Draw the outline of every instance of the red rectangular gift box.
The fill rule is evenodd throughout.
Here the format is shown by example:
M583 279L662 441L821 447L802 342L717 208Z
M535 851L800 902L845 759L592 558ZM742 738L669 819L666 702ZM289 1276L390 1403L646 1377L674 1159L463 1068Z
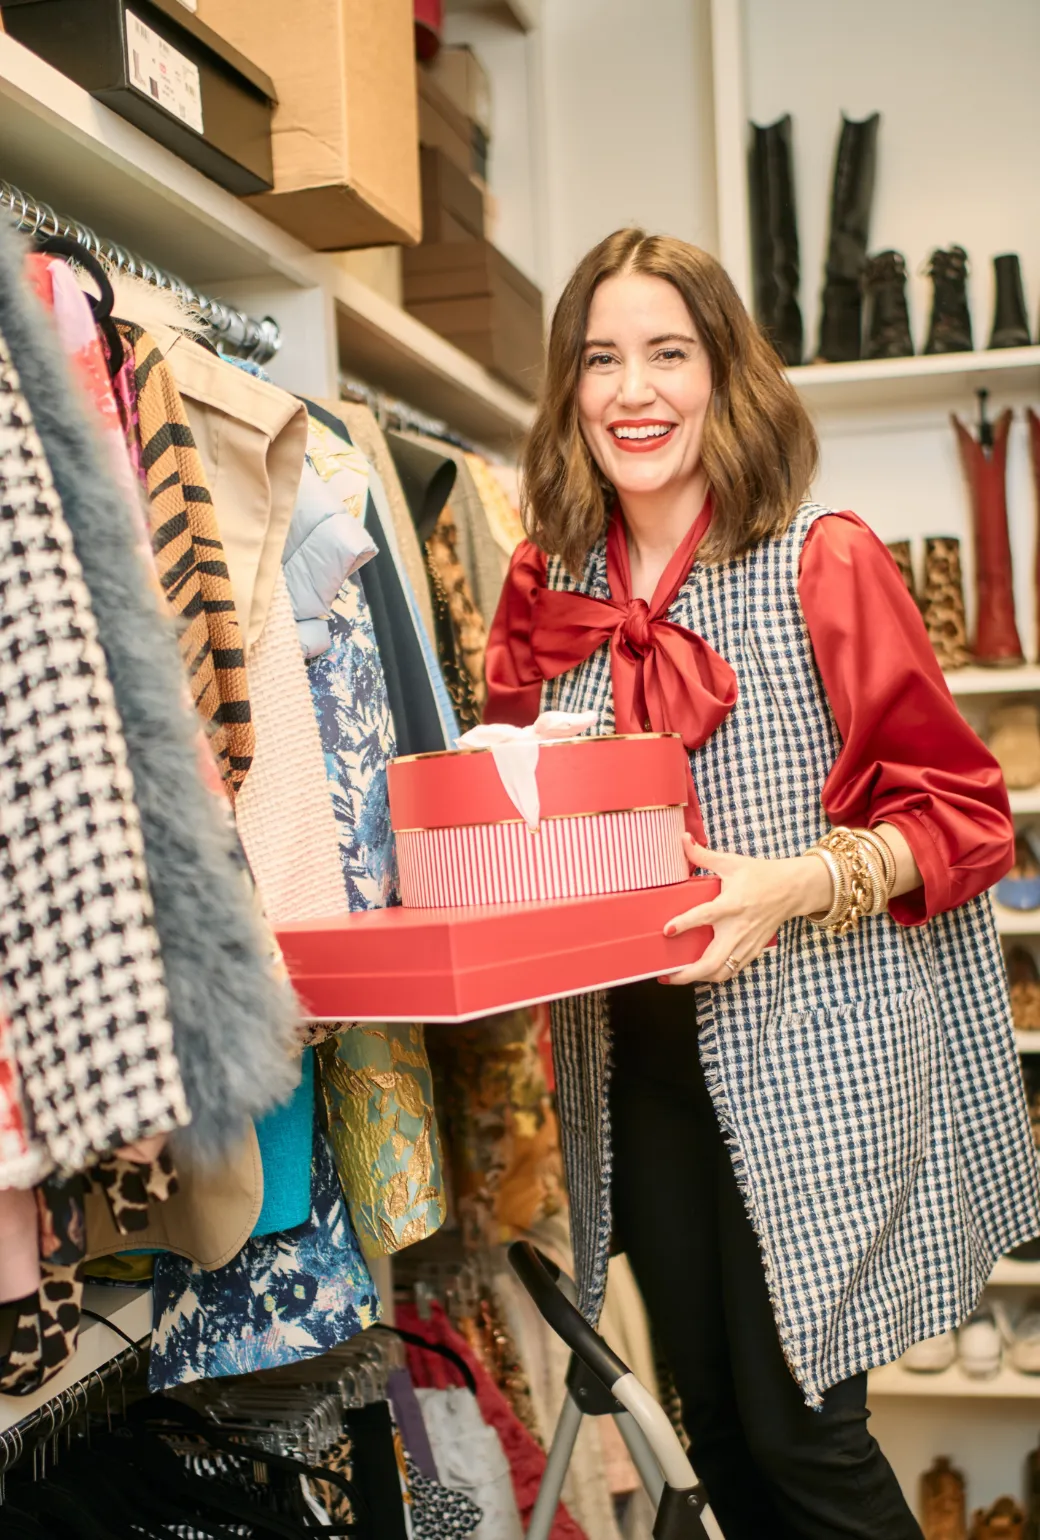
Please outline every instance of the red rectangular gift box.
M394 908L324 920L281 925L276 932L294 984L308 1015L317 1020L461 1022L513 1008L673 972L699 959L713 936L707 926L668 939L662 932L667 921L719 893L719 879L699 877L657 888L540 903L517 903L432 909Z

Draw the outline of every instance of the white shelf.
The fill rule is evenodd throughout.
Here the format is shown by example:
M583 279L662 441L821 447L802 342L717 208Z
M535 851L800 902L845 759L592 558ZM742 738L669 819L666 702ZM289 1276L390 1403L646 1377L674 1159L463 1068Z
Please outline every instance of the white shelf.
M1016 1031L1015 1036L1016 1048L1019 1054L1040 1054L1040 1031ZM1040 1282L1040 1274L1038 1274L1038 1282Z
M534 405L492 377L484 367L401 309L340 268L336 270L333 289L339 341L339 357L345 369L403 398L415 406L443 419L478 441L495 446L519 440L534 416Z
M119 241L201 287L224 280L277 276L301 286L319 282L325 264L311 251L101 103L14 39L0 32L0 175L28 194L48 201L61 213L82 220L102 236Z
M1010 1258L1002 1258L996 1265L989 1281L991 1285L1007 1285L1040 1287L1040 1261L1030 1262L1017 1261Z
M820 410L951 403L981 388L999 389L1017 385L1025 391L1040 388L1040 345L1022 348L883 360L863 360L840 364L814 364L791 368L788 375L809 406Z
M70 1363L37 1392L23 1397L0 1395L0 1434L26 1417L128 1348L120 1336L100 1322L84 1321L78 1340L77 1351ZM125 1289L87 1284L84 1291L84 1307L115 1322L125 1334L136 1342L150 1335L152 1320L152 1295L150 1289Z
M870 1372L868 1380L868 1402L880 1397L1016 1399L1040 1399L1040 1376L1024 1375L1006 1365L990 1379L975 1379L965 1374L958 1363L939 1373L915 1373L896 1363Z
M973 666L947 672L943 675L953 696L968 696L984 694L1008 694L1030 692L1040 692L1040 664L1027 663L1016 667L1004 668L988 668Z
M994 901L993 908L998 930L1002 936L1040 936L1040 909L1031 911L1020 911L1007 908Z
M0 176L33 197L48 201L59 213L85 222L101 237L120 242L212 295L249 307L252 289L257 312L278 315L304 290L321 293L335 309L341 364L374 386L399 395L480 442L500 449L516 443L534 414L531 404L494 379L481 365L341 269L331 257L314 252L116 114L9 36L0 32ZM320 352L324 338L296 337L296 345ZM296 321L289 314L283 324L288 349Z
M1019 790L1011 790L1008 795L1012 814L1022 816L1040 814L1040 786L1034 788Z

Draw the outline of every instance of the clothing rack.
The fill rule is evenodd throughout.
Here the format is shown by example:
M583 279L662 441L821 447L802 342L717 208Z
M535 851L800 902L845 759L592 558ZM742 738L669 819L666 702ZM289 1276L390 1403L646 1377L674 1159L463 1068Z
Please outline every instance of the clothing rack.
M141 278L158 288L169 290L202 317L213 339L223 351L259 364L269 361L281 347L281 335L278 323L270 316L257 319L221 301L205 295L176 275L146 260L120 244L101 238L88 226L56 214L51 206L22 192L19 188L0 178L0 207L13 213L15 228L33 235L61 235L74 240L117 271Z
M30 1451L54 1441L56 1454L58 1435L86 1411L94 1393L109 1388L113 1380L120 1387L139 1372L144 1361L143 1353L147 1346L147 1341L139 1345L131 1345L27 1415L24 1419L0 1432L0 1510L4 1500L4 1475Z
M411 405L341 371L339 381L341 393L368 406L381 428L416 432L428 437L438 439L466 452L479 452L485 459L498 463L502 456L481 448L451 429L443 420L432 417Z

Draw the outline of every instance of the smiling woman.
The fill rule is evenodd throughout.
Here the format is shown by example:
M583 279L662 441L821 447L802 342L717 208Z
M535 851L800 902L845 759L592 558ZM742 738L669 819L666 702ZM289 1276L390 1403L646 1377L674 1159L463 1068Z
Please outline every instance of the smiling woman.
M527 540L515 553L487 648L488 721L531 722L540 709L595 712L600 733L679 732L689 755L686 852L691 866L721 877L719 897L669 921L668 932L709 925L714 935L699 962L674 974L553 1006L558 1095L583 1309L597 1316L611 1242L626 1249L680 1393L693 1462L727 1540L796 1536L811 1540L920 1540L920 1532L867 1425L866 1371L960 1322L974 1306L997 1256L1040 1230L1040 1195L993 916L984 892L1011 864L1013 827L999 768L953 705L916 608L887 550L857 517L805 501L816 464L816 437L782 366L715 259L685 243L626 229L607 238L578 265L553 317L545 391L525 455Z
M700 461L701 479L687 490L690 501L710 483L715 514L701 554L705 560L729 559L789 523L816 470L817 443L810 419L777 365L773 350L747 315L726 272L710 254L675 239L628 230L615 233L586 256L571 278L553 316L543 399L525 449L523 469L528 529L533 539L576 571L599 534L622 486L653 493L671 483L692 462ZM630 444L645 461L636 477Z

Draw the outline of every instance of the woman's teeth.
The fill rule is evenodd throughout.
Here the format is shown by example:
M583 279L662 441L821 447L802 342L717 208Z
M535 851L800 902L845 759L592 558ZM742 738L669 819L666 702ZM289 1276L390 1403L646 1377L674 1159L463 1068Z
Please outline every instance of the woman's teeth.
M663 436L672 430L674 424L640 427L617 427L610 430L617 438L632 439L645 439Z

